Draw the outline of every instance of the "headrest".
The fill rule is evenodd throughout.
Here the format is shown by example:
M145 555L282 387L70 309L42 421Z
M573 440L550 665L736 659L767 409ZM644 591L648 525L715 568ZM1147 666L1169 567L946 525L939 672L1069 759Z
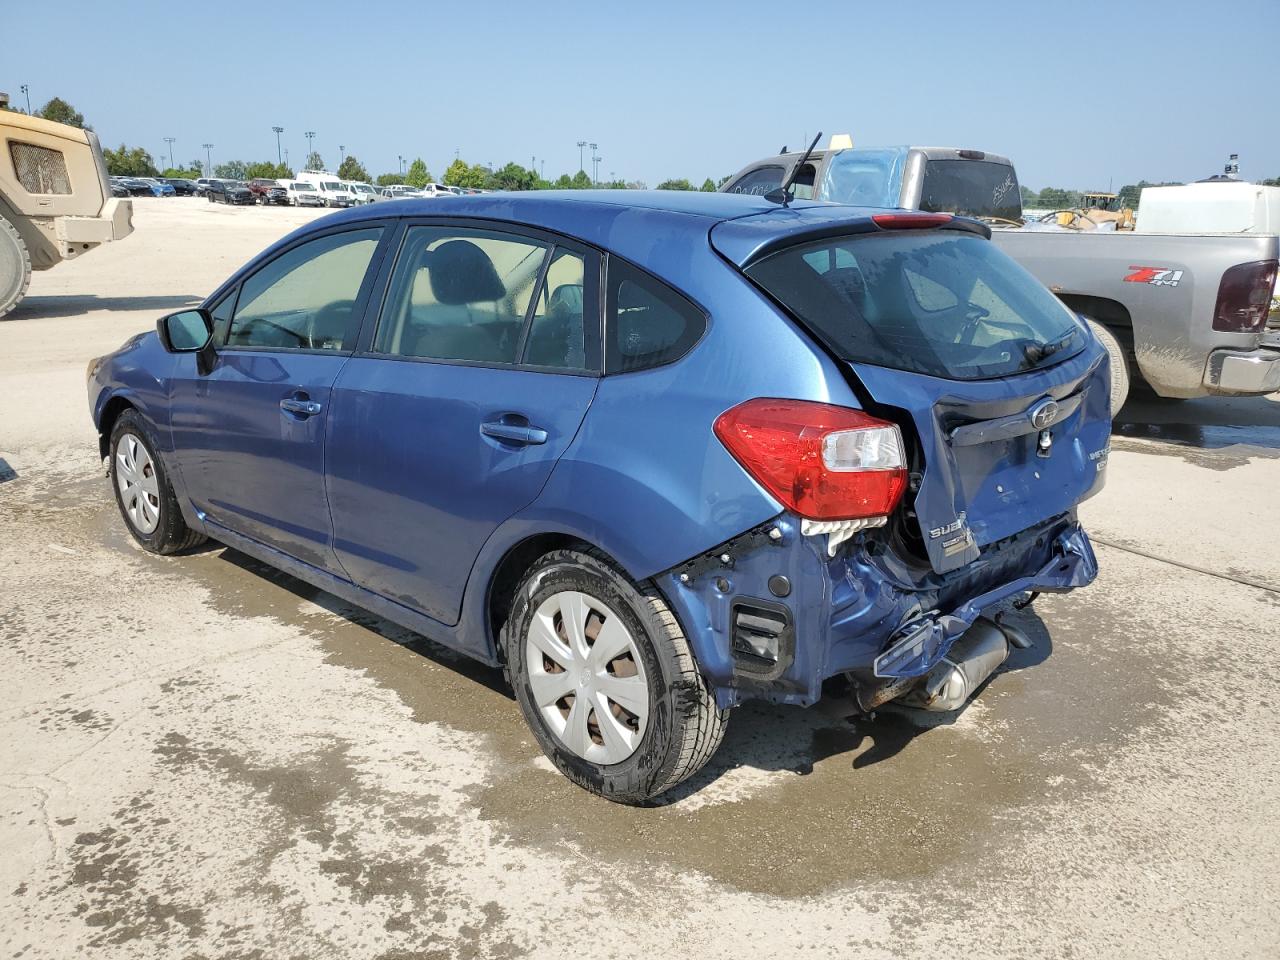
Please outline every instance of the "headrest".
M579 284L563 284L556 287L551 293L548 304L548 315L581 315L583 311L583 286Z
M506 294L506 290L489 256L475 243L465 240L448 240L422 257L422 265L428 269L432 291L437 301L443 304L456 305L501 300Z

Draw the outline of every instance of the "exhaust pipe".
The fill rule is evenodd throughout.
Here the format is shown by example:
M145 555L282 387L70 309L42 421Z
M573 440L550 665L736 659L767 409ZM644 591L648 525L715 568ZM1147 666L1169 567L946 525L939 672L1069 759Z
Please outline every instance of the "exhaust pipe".
M984 617L978 619L951 647L946 655L909 691L897 700L904 705L942 713L958 710L1009 656L1011 642L1021 648L1030 641L1019 631L1016 638L1010 638L1000 624Z

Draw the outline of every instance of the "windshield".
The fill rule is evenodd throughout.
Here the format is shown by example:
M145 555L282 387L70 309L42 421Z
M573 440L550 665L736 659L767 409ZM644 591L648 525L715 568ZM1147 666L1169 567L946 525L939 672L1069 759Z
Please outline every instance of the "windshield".
M988 161L957 159L953 160L929 160L925 166L918 209L931 212L948 212L966 216L995 218L1014 221L1021 220L1022 211L1020 190L1013 167L1007 164Z
M818 196L826 200L854 205L895 208L900 206L901 181L908 148L885 148L845 150L833 156L828 164Z
M322 182L320 186L322 190L330 192L338 192L342 190L342 187L336 182Z
M315 188L312 184L304 182L299 182L294 184L295 191L310 192L315 192Z
M843 359L959 380L983 379L1020 373L1063 360L1079 351L1086 342L1083 326L1057 298L1017 264L985 239L957 232L912 230L827 239L781 250L744 270Z

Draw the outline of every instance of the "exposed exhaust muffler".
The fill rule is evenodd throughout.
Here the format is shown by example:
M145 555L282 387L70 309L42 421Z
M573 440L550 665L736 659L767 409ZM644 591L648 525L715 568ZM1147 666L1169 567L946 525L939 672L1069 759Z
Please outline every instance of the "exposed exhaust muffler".
M1030 645L1029 639L1020 631L1011 627L1006 629L992 620L982 616L954 642L947 654L912 688L896 699L904 705L939 712L955 711L962 707L977 690L1007 659L1011 645L1023 648Z

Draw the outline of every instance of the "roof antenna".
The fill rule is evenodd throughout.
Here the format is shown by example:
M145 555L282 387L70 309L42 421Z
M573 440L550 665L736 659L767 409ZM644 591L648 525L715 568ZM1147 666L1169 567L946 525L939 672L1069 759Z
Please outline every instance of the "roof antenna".
M813 139L798 162L793 168L785 183L780 187L764 195L764 199L780 204L785 208L793 198L791 191L794 184L799 175L801 169L809 159L817 143L823 135L820 130Z

